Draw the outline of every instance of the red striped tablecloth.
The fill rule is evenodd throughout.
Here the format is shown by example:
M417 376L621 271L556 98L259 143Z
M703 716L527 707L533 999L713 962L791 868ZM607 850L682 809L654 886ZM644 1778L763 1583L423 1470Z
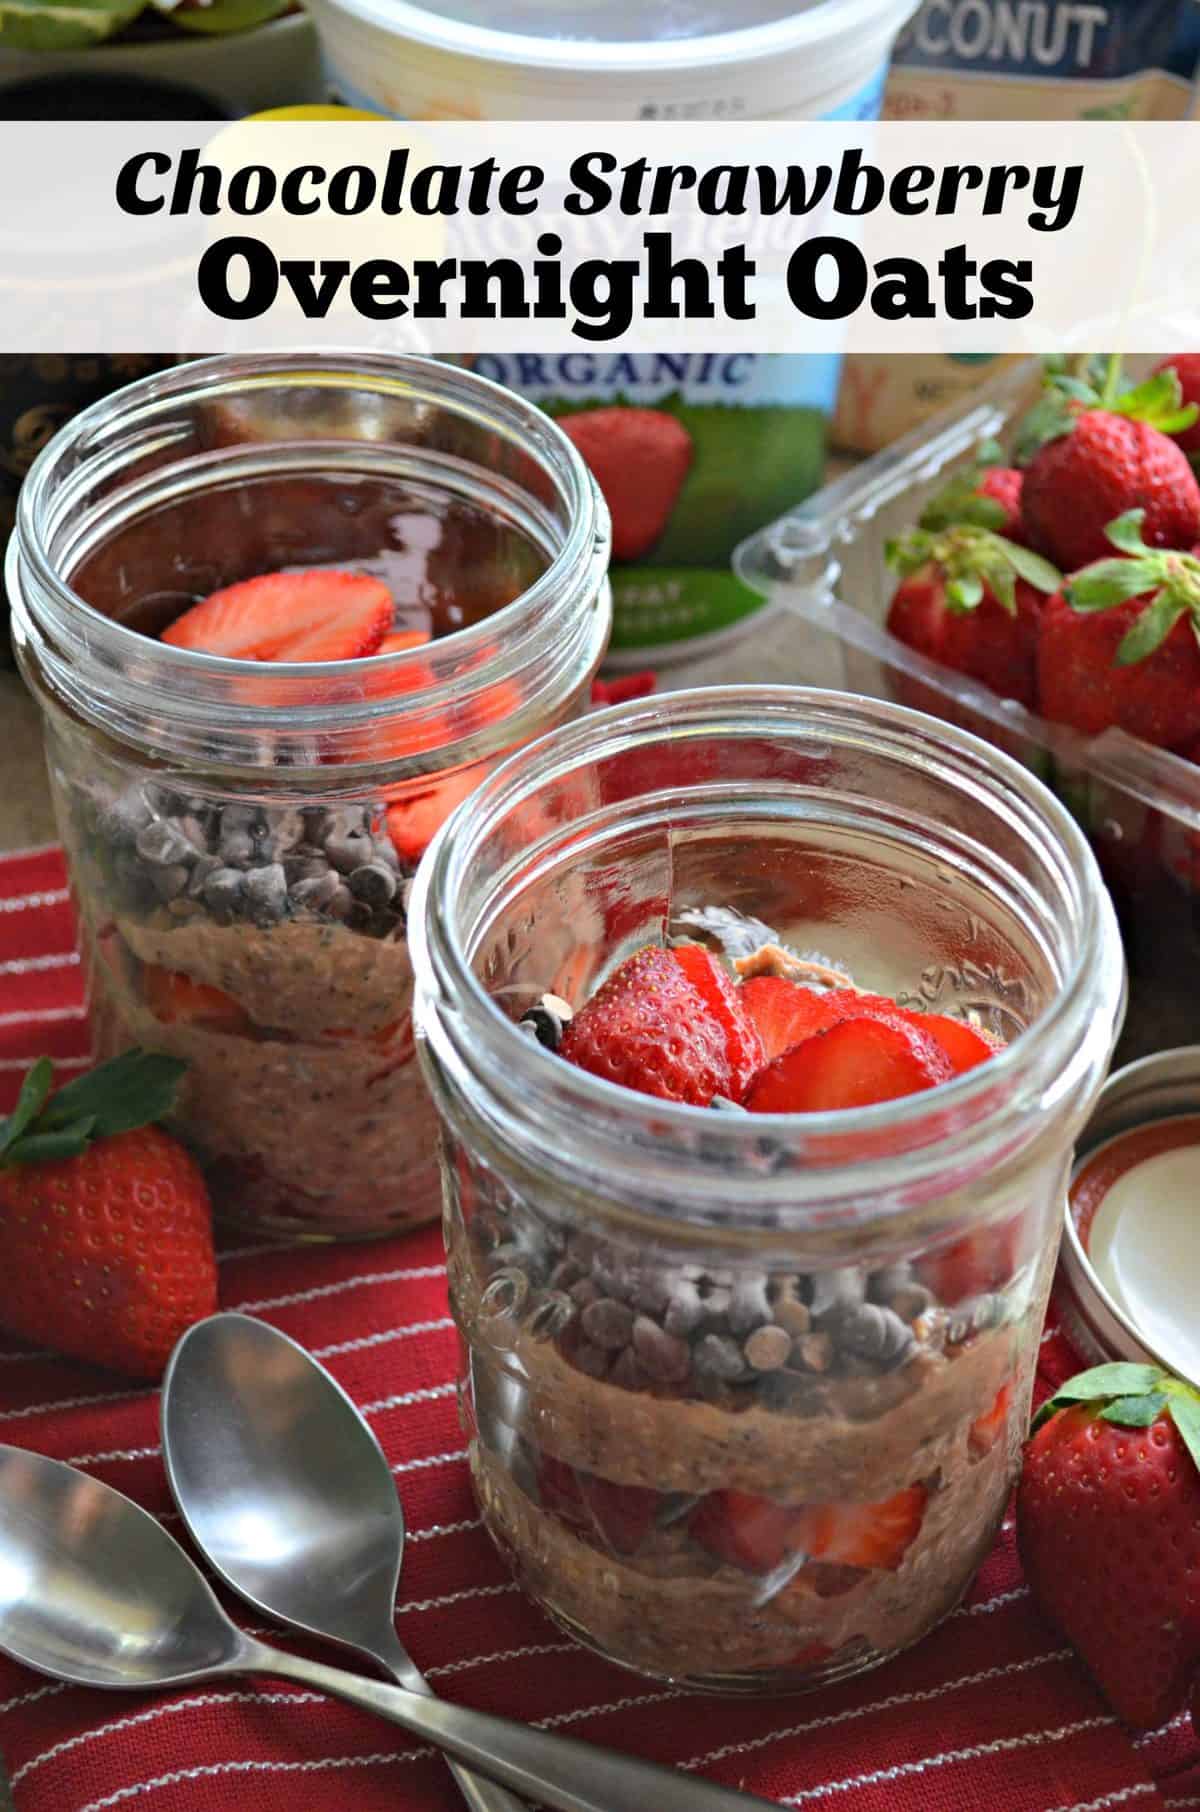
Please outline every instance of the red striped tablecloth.
M221 1303L266 1317L315 1351L364 1409L394 1465L410 1524L398 1627L438 1691L450 1697L702 1771L782 1805L870 1812L1094 1812L1111 1807L1200 1807L1200 1752L1186 1720L1135 1738L1108 1712L1073 1656L1036 1615L1020 1576L1009 1519L967 1602L925 1643L874 1673L816 1696L764 1703L702 1700L616 1670L571 1643L520 1595L480 1527L470 1492L454 1400L455 1346L436 1229L382 1244L331 1250L268 1250L229 1245L221 1255ZM462 1804L437 1757L390 1727L286 1685L254 1680L151 1697L107 1695L63 1688L0 1660L0 1739L19 1812L219 1812L251 1806L261 1812L452 1812ZM176 1526L160 1463L155 1394L72 1361L22 1350L0 1336L0 1437L82 1465ZM25 1060L45 1050L74 1070L87 1063L87 1028L61 855L46 848L0 858L0 1108L8 1108ZM1067 1344L1051 1330L1041 1342L1044 1387L1076 1367Z

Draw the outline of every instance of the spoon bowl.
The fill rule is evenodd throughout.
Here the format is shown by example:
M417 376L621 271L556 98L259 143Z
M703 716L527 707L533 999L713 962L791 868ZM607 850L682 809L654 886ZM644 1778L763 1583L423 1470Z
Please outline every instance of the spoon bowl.
M80 1684L110 1688L175 1685L236 1662L241 1635L227 1620L208 1584L176 1542L149 1513L77 1469L23 1449L0 1446L0 1645L14 1658L39 1671Z
M258 1610L310 1633L360 1650L388 1650L395 1640L392 1618L403 1548L403 1512L387 1460L349 1396L298 1344L263 1321L231 1311L210 1317L187 1330L174 1350L164 1380L161 1415L164 1459L171 1490L192 1538L219 1577Z

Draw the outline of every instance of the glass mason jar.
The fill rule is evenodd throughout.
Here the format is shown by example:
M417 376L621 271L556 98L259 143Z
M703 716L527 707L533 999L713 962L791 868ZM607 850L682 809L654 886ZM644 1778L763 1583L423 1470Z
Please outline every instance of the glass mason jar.
M1114 914L1085 841L1067 812L1030 773L975 738L901 707L830 692L749 687L694 691L602 712L515 755L458 812L422 863L410 904L419 1051L440 1114L451 1302L462 1340L461 1399L483 1518L529 1592L561 1624L614 1661L653 1675L724 1691L795 1689L863 1670L918 1639L957 1603L994 1538L1017 1466L1059 1233L1070 1146L1104 1077L1124 1006L1124 970ZM996 1057L938 1089L852 1112L770 1116L692 1107L638 1094L568 1064L513 1024L546 991L577 1007L618 960L640 946L682 935L745 956L773 939L907 1005L970 1017L1009 1042Z
M320 1238L382 1234L438 1212L434 1116L414 1060L405 902L419 856L443 818L503 753L583 709L609 630L607 512L574 446L533 406L464 370L424 359L351 355L209 358L136 383L75 417L36 461L23 489L7 569L18 662L43 707L49 770L89 962L97 1056L137 1043L187 1060L177 1127L205 1163L217 1211L255 1231ZM398 600L397 625L433 632L425 646L358 661L287 663L237 661L163 644L157 633L194 600L251 575L319 565L379 574Z

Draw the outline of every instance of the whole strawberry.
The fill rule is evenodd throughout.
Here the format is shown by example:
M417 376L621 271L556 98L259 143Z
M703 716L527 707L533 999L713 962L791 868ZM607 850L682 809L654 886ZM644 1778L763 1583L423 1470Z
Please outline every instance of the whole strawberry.
M1046 718L1092 736L1116 726L1159 747L1179 750L1200 734L1200 560L1192 555L1148 548L1143 540L1141 512L1135 511L1109 525L1108 538L1122 557L1099 561L1076 573L1044 607L1039 626L1037 660L1039 710Z
M1089 1370L1063 1387L1039 1412L1027 1447L1017 1500L1017 1540L1028 1584L1041 1610L1076 1648L1114 1710L1130 1724L1149 1727L1175 1715L1183 1706L1200 1657L1200 1393L1154 1366L1117 1363Z
M692 464L694 448L690 433L679 420L664 411L617 405L568 415L559 422L587 462L603 494L612 518L612 555L617 561L636 560L646 556L662 537Z
M1044 597L1062 582L1058 571L1038 555L985 527L956 523L944 530L919 528L887 545L887 560L903 576L888 610L887 629L909 648L989 687L998 695L1032 707L1035 697L1038 624Z
M140 1377L157 1380L180 1333L216 1308L216 1275L208 1197L201 1172L185 1148L152 1122L170 1112L183 1064L161 1055L132 1051L80 1077L51 1096L52 1065L43 1058L28 1071L15 1112L0 1124L0 1326L29 1341Z
M1119 391L1119 360L1110 360L1101 390L1081 380L1056 377L1031 437L1025 434L1021 443L1028 459L1022 493L1022 516L1030 543L1069 572L1106 556L1105 528L1112 520L1135 509L1143 510L1145 542L1157 548L1190 548L1200 535L1200 490L1188 459L1171 435L1189 428L1196 419L1196 407L1183 408L1178 378L1166 371L1127 391Z
M1155 369L1156 373L1165 372L1173 373L1179 382L1183 404L1200 404L1200 352L1179 353L1163 360ZM1191 426L1175 433L1174 437L1179 445L1188 453L1200 453L1200 417Z
M764 1059L762 1044L732 982L716 959L697 945L671 950L650 946L625 959L566 1026L559 1049L565 1059L605 1079L649 1095L707 1107L716 1094L737 1101Z
M974 460L960 470L933 496L920 515L919 526L930 531L965 525L989 529L1008 540L1022 542L1024 537L1021 513L1023 474L1018 468L1003 464L1003 451L995 441L985 441L978 449Z

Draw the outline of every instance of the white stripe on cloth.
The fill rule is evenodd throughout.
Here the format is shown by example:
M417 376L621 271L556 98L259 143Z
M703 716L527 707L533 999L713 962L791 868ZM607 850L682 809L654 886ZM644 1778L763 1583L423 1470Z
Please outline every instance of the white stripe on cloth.
M896 1781L959 1762L976 1760L1063 1741L1092 1730L1114 1725L1117 1721L1114 1716L1097 1716L1054 1728L1047 1728L935 1754L918 1761L906 1762L829 1782L788 1797L781 1803L796 1806L826 1796L851 1792L862 1787Z
M67 902L70 894L65 887L41 892L34 892L24 895L0 898L0 913L13 913L28 910L36 910Z
M18 975L59 970L79 965L81 960L79 952L74 950L67 952L23 958L8 959L0 962L0 976Z
M1085 1802L1079 1802L1069 1807L1054 1808L1054 1812L1107 1812L1108 1808L1123 1804L1135 1798L1159 1791L1155 1783L1148 1781L1127 1787Z
M95 1060L91 1053L83 1056L53 1058L55 1071L83 1069L90 1068ZM0 1061L0 1072L19 1072L23 1073L29 1069L34 1060L33 1056L21 1058L7 1058Z
M107 1722L60 1741L31 1758L13 1772L10 1783L14 1786L36 1769L50 1761L106 1736L140 1728L160 1718L177 1715L190 1709L232 1704L263 1704L274 1705L327 1703L324 1694L300 1691L264 1693L231 1691L222 1693L206 1693L161 1703L146 1710Z
M227 1306L248 1313L254 1313L268 1309L293 1306L330 1297L351 1290L374 1285L434 1278L444 1275L445 1265L430 1265L400 1269L379 1273L367 1273L305 1290L257 1300L245 1300Z
M433 1748L423 1747L411 1750L296 1761L233 1760L177 1770L122 1787L79 1808L77 1812L106 1812L110 1808L160 1788L232 1774L291 1773L306 1774L407 1763L437 1753Z
M0 1411L0 1421L12 1420L35 1415L135 1400L151 1394L151 1386L143 1390L131 1390L61 1399ZM361 1406L361 1414L369 1415L451 1396L457 1391L457 1384L451 1380L445 1384L400 1394ZM129 1457L143 1458L152 1450L130 1450ZM120 1456L110 1453L91 1457L95 1459L111 1460ZM84 1460L77 1460L70 1463L79 1464Z
M731 1756L757 1751L778 1741L789 1740L813 1731L837 1726L906 1705L927 1703L959 1689L1029 1671L1037 1667L1071 1657L1072 1650L1063 1648L1028 1659L987 1669L968 1675L958 1676L935 1687L895 1694L835 1713L821 1715L787 1728L776 1730L759 1737L706 1752L681 1764L685 1769L693 1769L724 1760Z
M53 1023L65 1021L81 1021L87 1018L87 1008L81 1005L76 1007L48 1008L4 1013L0 1013L0 1027Z

